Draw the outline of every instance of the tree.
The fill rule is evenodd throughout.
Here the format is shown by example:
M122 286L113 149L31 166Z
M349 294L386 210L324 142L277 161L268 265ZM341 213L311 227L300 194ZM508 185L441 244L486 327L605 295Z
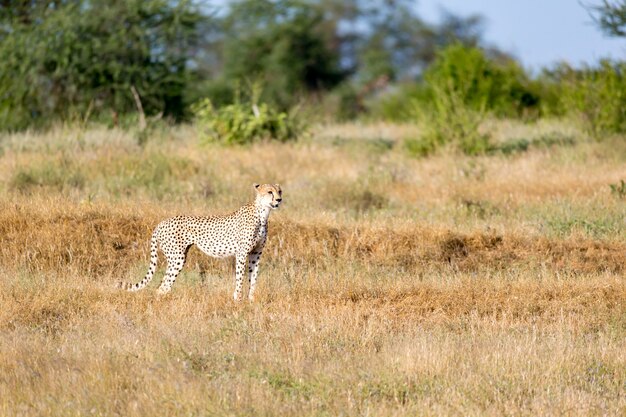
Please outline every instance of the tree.
M337 39L341 44L341 62L351 64L347 68L358 82L366 84L383 76L393 80L413 78L435 60L437 50L458 42L469 47L481 44L484 22L481 16L475 15L461 17L447 11L442 11L442 18L440 24L433 24L425 21L417 14L414 0L352 0L348 1L334 0L323 0L322 3L327 17L333 20L335 29L338 34Z
M238 86L249 82L263 85L263 99L285 110L305 97L317 97L340 86L358 101L388 80L416 79L432 63L439 49L456 42L469 46L481 45L482 19L476 15L465 18L445 13L441 23L436 25L423 21L416 12L413 0L236 0L221 2L223 13L216 13L201 0L0 0L0 129L14 129L55 119L83 119L90 114L133 113L139 96L146 114L162 113L180 120L192 103L208 95L217 107L234 102Z
M592 6L586 6L590 12L595 22L604 33L610 36L617 37L622 37L626 36L626 0L603 0L600 5Z
M0 20L0 86L0 122L5 129L17 128L55 118L85 117L90 112L108 112L124 113L136 109L131 86L139 93L146 114L162 112L178 119L184 112L184 92L192 76L189 66L192 50L199 38L197 27L203 16L198 6L187 0L106 0L24 1L4 0L14 7L4 8Z
M283 109L293 105L300 95L324 92L336 86L346 75L340 68L338 52L330 47L332 34L324 31L324 16L322 10L316 5L306 1L290 0L245 0L234 2L225 21L224 76L227 80L236 81L240 80L259 81L264 85L263 97Z
M304 96L318 95L328 91L345 81L350 81L359 90L380 80L415 79L435 58L437 50L456 42L475 47L482 41L483 21L479 16L459 17L446 11L440 24L434 25L424 21L417 15L413 0L238 0L230 3L223 18L220 66L223 70L219 82L209 82L208 94L217 105L233 100L233 85L244 80L258 81L264 85L264 99L285 108L292 105Z

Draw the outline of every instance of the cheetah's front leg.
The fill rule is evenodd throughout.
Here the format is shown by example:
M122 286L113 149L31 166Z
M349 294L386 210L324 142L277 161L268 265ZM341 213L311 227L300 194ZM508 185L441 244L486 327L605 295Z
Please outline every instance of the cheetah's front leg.
M250 302L254 301L254 295L256 284L258 272L260 258L262 254L262 246L254 249L248 256L248 262L249 284L249 291L248 298Z
M233 296L235 301L239 301L241 298L243 282L244 274L246 269L248 258L247 254L236 254L236 277L235 290Z

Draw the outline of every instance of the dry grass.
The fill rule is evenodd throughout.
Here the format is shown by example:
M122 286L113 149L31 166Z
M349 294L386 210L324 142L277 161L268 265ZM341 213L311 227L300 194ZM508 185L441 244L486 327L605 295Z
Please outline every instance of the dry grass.
M356 270L359 277L307 271L291 289L280 279L288 274L270 266L257 305L233 305L230 279L191 284L183 280L171 296L158 300L152 291L134 295L116 292L83 276L3 276L0 357L0 410L7 415L191 415L224 414L244 415L363 414L562 414L616 415L623 411L626 368L624 335L626 291L622 280L605 274L568 281L545 275L540 281L519 276L478 278L458 273L416 282L407 278L380 281L364 270Z
M626 177L626 155L623 138L592 144L560 125L523 126L504 123L495 127L500 141L543 136L555 130L577 137L574 146L538 148L519 155L470 158L444 154L425 160L411 160L398 143L415 129L409 126L328 126L303 143L286 145L263 144L241 149L197 146L193 131L187 128L159 132L144 148L137 145L129 134L117 131L59 129L42 135L27 134L3 137L0 165L0 416L56 415L185 416L196 415L623 415L626 409L626 216L623 202L607 185ZM156 297L153 283L147 291L131 294L114 290L115 281L140 279L147 265L147 240L158 219L178 213L204 213L233 208L247 199L248 183L267 180L283 183L286 206L272 216L268 249L262 260L258 299L254 305L232 303L232 263L210 259L194 251L170 296Z
M409 273L419 273L424 271L497 272L513 269L525 269L529 271L547 270L576 275L607 272L621 275L626 269L626 243L618 239L605 241L582 238L561 239L520 235L513 233L500 234L493 231L476 231L467 234L421 225L396 229L365 225L357 226L332 226L316 223L301 223L286 219L271 222L271 232L266 250L273 265L287 268L291 265L333 267L338 263L358 262L368 267L386 267ZM58 200L32 201L23 200L18 203L12 202L0 207L0 233L5 243L0 249L0 263L31 271L70 271L98 276L125 271L138 263L147 262L148 242L153 228L166 214L164 210L148 205L139 207L102 204L85 206L68 205ZM191 264L203 270L221 263L192 251Z

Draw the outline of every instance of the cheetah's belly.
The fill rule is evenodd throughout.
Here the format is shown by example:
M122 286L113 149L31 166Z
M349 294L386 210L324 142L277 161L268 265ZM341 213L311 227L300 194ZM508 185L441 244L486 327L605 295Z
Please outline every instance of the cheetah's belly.
M234 256L237 248L237 243L234 236L229 236L219 236L219 238L201 238L196 240L196 246L203 252L210 256L220 258Z
M237 249L236 228L235 224L229 222L225 223L216 222L216 223L203 224L192 232L193 236L193 242L201 251L210 256L220 258L227 257L235 255Z

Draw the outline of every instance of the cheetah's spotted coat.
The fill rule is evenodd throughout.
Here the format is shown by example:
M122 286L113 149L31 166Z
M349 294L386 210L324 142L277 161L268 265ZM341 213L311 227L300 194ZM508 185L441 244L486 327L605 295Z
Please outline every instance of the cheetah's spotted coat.
M170 218L159 223L152 234L150 267L145 277L138 283L121 283L120 286L130 291L136 291L144 288L152 279L156 269L158 256L157 251L159 247L167 259L167 269L165 277L157 291L161 294L169 292L184 264L188 250L194 244L207 255L220 258L236 256L236 281L234 297L237 301L241 299L244 274L247 270L250 285L249 290L249 300L253 301L258 271L259 261L266 241L268 218L271 210L278 208L282 200L282 190L278 184L254 184L256 195L255 201L243 206L232 214L202 217L190 216L178 216Z

